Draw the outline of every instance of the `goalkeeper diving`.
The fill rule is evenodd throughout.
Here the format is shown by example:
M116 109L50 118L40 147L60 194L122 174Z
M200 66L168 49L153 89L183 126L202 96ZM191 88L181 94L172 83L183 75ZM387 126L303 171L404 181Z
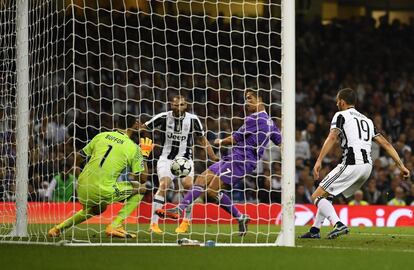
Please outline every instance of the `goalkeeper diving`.
M131 116L127 116L118 122L116 131L99 133L80 151L79 155L81 159L86 158L87 162L79 177L77 191L79 201L83 209L76 213L71 217L50 229L48 233L48 237L58 237L64 230L80 223L96 215L103 213L108 205L117 202L125 202L123 207L118 214L113 220L111 224L107 225L105 232L108 237L129 238L136 238L136 234L128 232L124 229L123 222L136 208L141 200L146 190L145 183L147 176L147 167L144 158L149 156L152 150L152 140L145 138L141 138L139 147L131 138L136 131L136 119ZM116 182L120 175L128 167L135 181Z

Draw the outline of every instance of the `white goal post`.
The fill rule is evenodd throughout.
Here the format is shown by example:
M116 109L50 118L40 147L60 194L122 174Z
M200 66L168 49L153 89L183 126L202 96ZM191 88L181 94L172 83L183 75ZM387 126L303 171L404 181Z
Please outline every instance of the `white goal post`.
M19 0L16 4L16 13L22 16L16 16L16 75L17 79L16 100L16 143L16 158L16 221L14 230L11 232L11 236L27 237L27 227L28 223L27 216L27 209L28 177L29 127L29 70L29 50L28 41L29 35L28 28L29 24L28 19L28 3L23 0Z
M48 0L39 2L26 0L0 0L0 47L3 51L0 69L0 110L6 124L1 128L0 176L7 176L0 184L0 242L16 241L21 243L46 244L64 243L84 245L175 245L178 239L186 237L203 242L214 240L218 246L295 246L295 0L192 0L120 1ZM252 216L249 232L245 238L239 238L235 221L206 197L204 203L197 202L193 210L193 219L191 232L183 236L173 233L176 223L169 220L161 224L165 234L160 236L147 232L152 199L158 183L156 164L159 153L159 133L152 134L157 145L149 164L151 174L147 184L148 190L139 208L127 221L128 230L138 232L137 240L117 241L105 238L105 227L121 206L117 204L108 209L106 215L95 217L88 222L67 231L57 240L46 236L51 226L62 221L81 207L76 198L76 179L80 171L74 162L74 156L98 133L114 129L117 121L124 114L132 115L143 121L169 109L168 103L173 95L181 94L189 100L189 111L199 116L210 142L236 131L243 123L243 93L248 88L263 90L269 103L268 113L281 129L282 139L280 150L274 146L267 149L264 160L255 172L246 176L242 184L231 188L228 194L238 208ZM194 151L196 175L212 164L201 149ZM173 205L181 200L177 183L171 187L167 200ZM52 192L57 192L59 183L67 186L60 188L65 201L58 201ZM225 155L222 149L214 148L217 154ZM279 181L281 191L272 185Z
M282 154L282 220L281 231L276 244L283 246L294 246L295 244L295 164L295 149L295 140L292 139L295 137L295 50L295 1L282 0L282 64L281 62L282 69L282 135L284 139L283 143Z

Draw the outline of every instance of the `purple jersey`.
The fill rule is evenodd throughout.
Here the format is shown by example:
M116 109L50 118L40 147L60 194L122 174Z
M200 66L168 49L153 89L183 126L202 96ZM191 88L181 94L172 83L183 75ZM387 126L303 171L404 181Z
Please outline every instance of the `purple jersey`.
M277 145L281 143L281 136L280 131L265 111L252 114L245 118L244 124L236 131L232 134L235 144L231 149L230 154L226 156L220 161L210 166L209 169L217 175L218 175L223 182L227 184L233 184L241 180L245 175L250 173L256 169L257 162L263 155L265 149L270 139Z
M232 134L235 144L231 151L230 155L234 157L238 155L238 160L242 159L252 161L258 161L263 155L265 149L270 139L278 146L281 142L281 136L280 131L267 113L262 111L247 116L243 125L236 131Z

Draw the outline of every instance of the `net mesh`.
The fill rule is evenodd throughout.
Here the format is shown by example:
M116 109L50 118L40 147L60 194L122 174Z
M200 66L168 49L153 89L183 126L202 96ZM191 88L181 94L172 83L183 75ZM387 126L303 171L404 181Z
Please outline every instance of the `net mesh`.
M15 90L16 86L15 57L16 54L14 45L15 43L15 22L16 12L15 7L11 3L6 1L1 3L0 16L0 60L1 58L0 67L0 145L0 163L0 199L3 201L15 200L13 192L14 188L13 177L14 177L15 149L16 145L13 139L13 131L15 116ZM1 226L0 235L6 229L10 229L10 225L5 222L8 217L12 215L11 210L5 209L0 218L1 222Z
M29 149L29 238L33 241L57 241L46 236L49 228L81 208L76 197L76 179L80 170L74 163L75 153L82 149L96 134L114 129L121 116L126 113L144 122L153 116L170 109L168 102L175 95L184 95L189 102L189 111L199 116L210 142L228 136L244 123L244 91L249 88L264 90L269 113L280 128L281 104L280 76L281 36L280 1L97 1L80 1L29 1L29 28L30 118L28 122L30 128ZM195 204L189 237L203 241L211 239L224 243L273 243L276 239L280 197L280 152L278 147L272 145L266 152L264 159L253 174L246 176L240 184L232 187L228 194L243 212L247 212L253 218L248 237L238 238L237 222L207 199L201 199ZM1 234L8 234L14 221L14 176L16 85L16 1L0 1L1 34L0 96L1 134L1 181L0 185L1 211ZM149 167L148 190L137 210L127 220L128 229L138 233L138 238L127 241L135 243L173 243L182 236L173 233L178 222L170 220L159 221L164 234L158 235L148 233L152 198L158 187L156 166L162 147L160 137L164 131L152 133L156 146ZM95 243L117 242L105 236L105 228L122 205L116 204L109 207L105 213L67 231L58 239L77 240ZM195 173L200 175L211 163L202 147L194 148ZM181 200L180 183L177 179L168 191L167 202L175 204ZM215 148L216 154L225 155L229 149ZM118 181L129 180L126 173Z

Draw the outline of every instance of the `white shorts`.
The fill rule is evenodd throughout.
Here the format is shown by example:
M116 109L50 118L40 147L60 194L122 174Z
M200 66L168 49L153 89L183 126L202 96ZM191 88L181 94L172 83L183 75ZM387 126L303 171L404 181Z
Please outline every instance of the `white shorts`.
M347 198L351 197L366 181L369 177L372 169L372 165L368 163L364 164L356 165L345 165L339 164L320 182L319 186L323 189L330 194L335 196L341 194L341 193Z
M166 158L160 157L157 164L157 174L159 179L163 178L164 177L168 177L171 179L173 179L177 177L173 175L170 169L172 161L174 161ZM194 177L194 165L193 160L190 159L189 161L191 162L191 171L189 175L188 176Z

